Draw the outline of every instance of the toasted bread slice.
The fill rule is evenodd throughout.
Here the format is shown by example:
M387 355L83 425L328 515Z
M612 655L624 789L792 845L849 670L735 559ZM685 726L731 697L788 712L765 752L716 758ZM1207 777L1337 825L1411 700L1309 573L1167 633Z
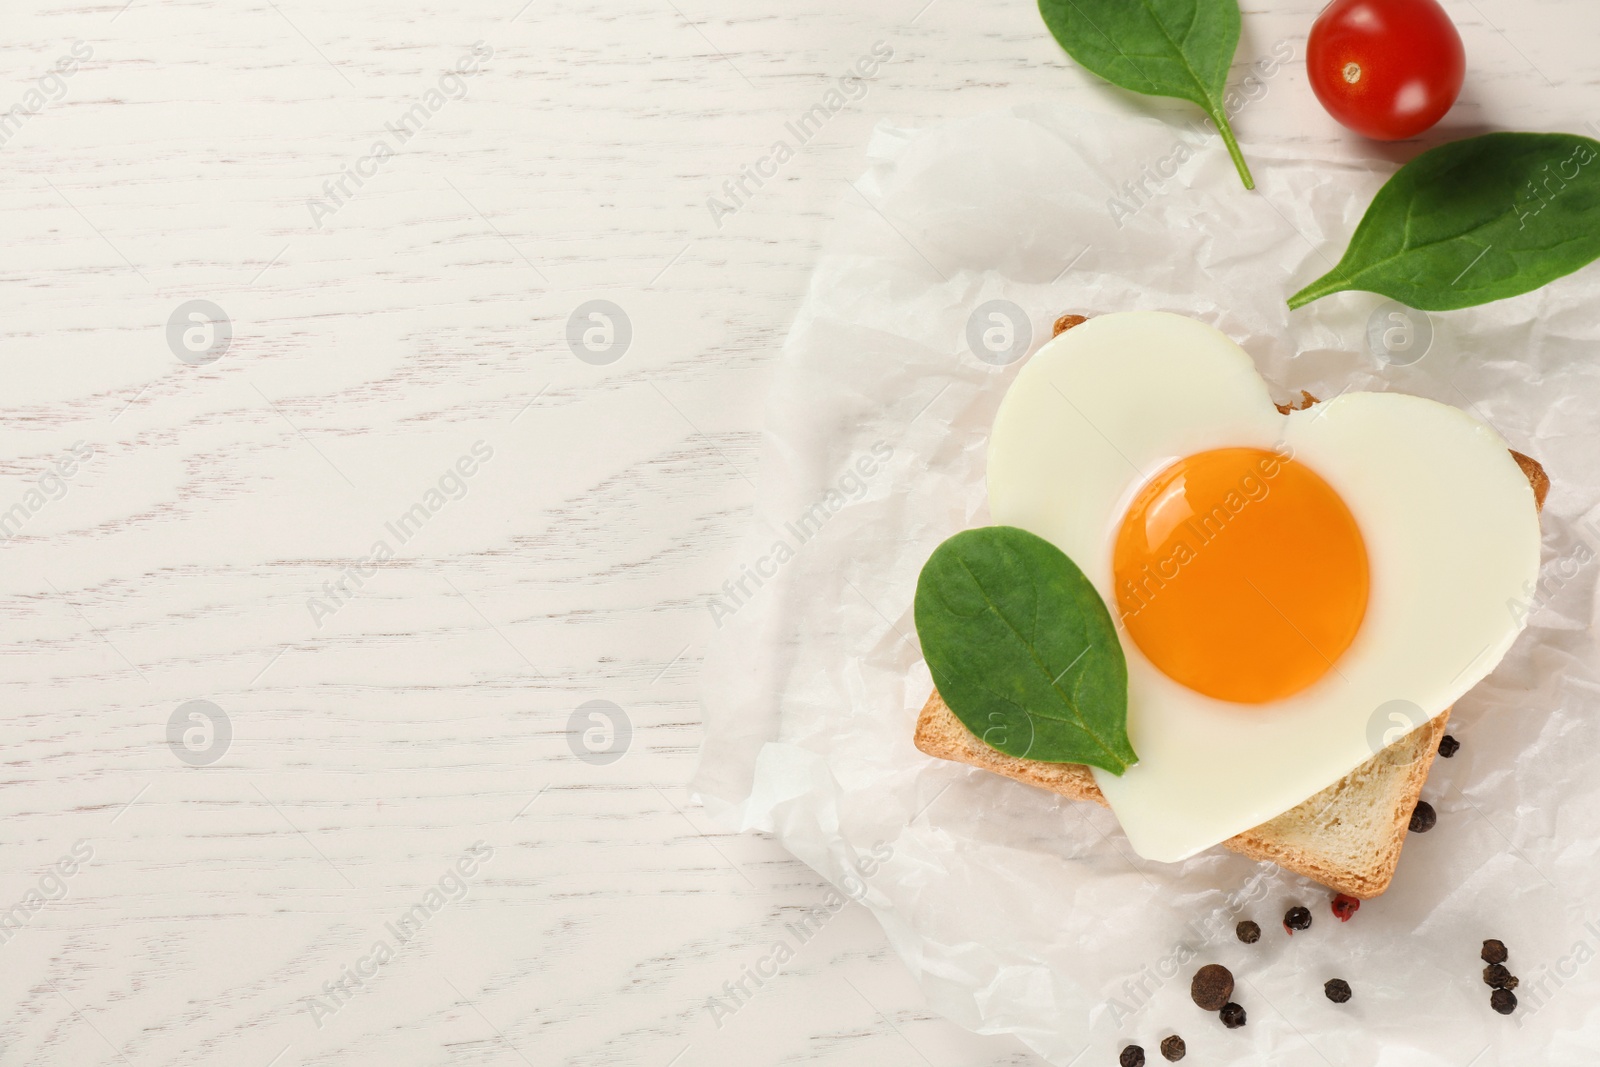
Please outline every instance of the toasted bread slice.
M1225 847L1254 859L1270 861L1346 894L1365 899L1381 894L1392 880L1414 808L1448 722L1448 710L1394 743L1348 775L1287 812L1224 842ZM1006 755L987 746L967 729L934 691L919 714L914 740L917 748L930 756L964 763L1078 800L1107 805L1087 766L1039 762Z

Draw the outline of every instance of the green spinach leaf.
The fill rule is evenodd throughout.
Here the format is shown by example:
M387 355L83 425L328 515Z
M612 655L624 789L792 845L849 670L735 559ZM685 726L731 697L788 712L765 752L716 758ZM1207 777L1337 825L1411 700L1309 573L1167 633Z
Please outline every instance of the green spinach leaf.
M915 597L915 621L923 651L940 695L965 726L989 746L1005 754L1046 762L1093 764L1119 775L1138 759L1126 734L1127 663L1105 603L1077 566L1053 544L1015 527L995 526L961 532L940 544L921 571Z
M1289 299L1295 309L1336 291L1355 290L1375 292L1422 310L1453 310L1527 293L1600 258L1600 142L1571 134L1501 132L1438 146L1407 163L1382 187L1359 224L1343 258L1333 270Z
M1241 18L1237 0L1038 0L1042 17L1056 40L1085 69L1114 84L1142 94L1180 98L1196 103L1213 119L1247 189L1254 189L1254 182L1229 123L1224 105L1227 75L1240 38Z

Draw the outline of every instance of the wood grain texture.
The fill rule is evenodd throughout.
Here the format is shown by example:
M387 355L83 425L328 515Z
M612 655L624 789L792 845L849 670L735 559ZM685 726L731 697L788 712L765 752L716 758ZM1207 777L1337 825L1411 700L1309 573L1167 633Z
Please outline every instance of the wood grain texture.
M866 912L849 905L727 1018L709 1009L826 891L819 878L768 840L714 833L682 793L699 739L696 669L713 625L705 601L728 575L753 492L763 389L829 218L866 209L847 192L875 122L916 125L1042 98L1176 114L1182 104L1133 100L1072 68L1025 0L709 4L706 0L352 2L23 2L0 33L4 240L0 242L0 510L24 506L0 549L1 770L0 1064L639 1064L1038 1064L1016 1041L975 1037L934 1016ZM1474 73L1451 125L1581 129L1594 111L1596 10L1588 0L1445 0L1462 29ZM705 205L880 40L895 58L735 213L717 220ZM1365 153L1319 112L1295 68L1237 118L1241 141ZM168 346L168 317L196 298L221 306L234 336L220 360L192 367ZM632 345L605 366L574 357L567 319L590 300L613 301L632 323ZM568 722L593 699L623 708L633 732L622 758L600 765L575 756ZM186 765L168 740L168 720L195 699L222 709L233 738L206 766ZM1246 11L1240 66L1286 37L1302 45L1317 0ZM479 41L490 51L460 92L441 80ZM388 526L422 501L425 517L402 541ZM350 168L367 171L334 202L325 190ZM422 101L427 115L407 137L391 132ZM475 842L493 856L452 875ZM449 476L480 441L493 455Z

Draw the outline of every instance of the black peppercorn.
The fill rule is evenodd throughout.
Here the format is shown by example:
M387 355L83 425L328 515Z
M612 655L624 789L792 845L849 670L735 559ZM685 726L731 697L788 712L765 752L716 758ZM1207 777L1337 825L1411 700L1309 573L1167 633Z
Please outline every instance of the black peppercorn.
M1291 934L1295 931L1308 929L1312 923L1312 916L1310 911L1301 905L1290 908L1286 913L1283 922L1286 931Z
M1409 828L1411 832L1424 833L1432 829L1437 821L1437 816L1434 808L1425 801L1419 801L1416 806L1410 819Z
M1497 939L1487 939L1482 943L1481 957L1485 962L1491 964L1504 963L1508 958L1508 951L1503 942Z
M1517 999L1513 993L1506 989L1495 989L1491 996L1491 1005L1496 1012L1505 1015L1511 1014L1517 1006Z
M1228 1002L1234 989L1234 979L1231 973L1225 966L1210 964L1199 969L1193 977L1191 985L1191 997L1198 1006L1207 1011L1216 1011L1222 1009Z
M1178 1062L1186 1056L1186 1045L1183 1039L1177 1035L1171 1035L1161 1041L1160 1050L1164 1058L1170 1062Z
M1246 1024L1246 1012L1239 1004L1230 1002L1223 1007L1220 1012L1221 1021L1228 1029L1236 1029L1242 1027Z
M1146 1060L1145 1053L1142 1047L1137 1045L1128 1045L1122 1050L1119 1061L1121 1067L1145 1067Z
M1438 754L1444 758L1451 758L1460 750L1460 742L1451 735L1446 735L1442 737L1438 747Z
M1494 963L1485 967L1483 971L1483 979L1486 984L1494 988L1515 989L1519 981L1502 963Z
M1353 993L1348 983L1341 979L1331 979L1325 983L1324 988L1325 994L1330 1001L1341 1004L1349 1001Z
M1261 934L1260 927L1253 921L1246 920L1239 923L1236 928L1236 933L1239 941L1248 944L1253 944L1259 941Z

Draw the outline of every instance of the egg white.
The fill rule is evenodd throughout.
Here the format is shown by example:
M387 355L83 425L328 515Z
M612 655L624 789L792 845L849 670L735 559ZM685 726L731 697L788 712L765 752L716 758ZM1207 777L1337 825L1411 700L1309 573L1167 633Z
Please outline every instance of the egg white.
M1533 492L1503 439L1488 426L1460 410L1415 396L1351 392L1286 416L1277 411L1249 355L1223 333L1193 319L1165 313L1135 312L1098 316L1045 344L1019 373L998 410L989 449L988 484L992 519L1050 539L1078 564L1114 610L1112 548L1125 511L1146 481L1179 458L1220 447L1287 448L1338 492L1362 529L1372 579L1366 616L1352 645L1316 684L1276 703L1241 705L1214 700L1173 681L1152 664L1119 627L1129 671L1128 731L1140 762L1120 777L1095 769L1095 778L1138 854L1152 860L1179 861L1292 808L1371 758L1374 717L1393 700L1409 701L1428 718L1444 711L1497 665L1524 625L1513 608L1539 573L1540 537Z

